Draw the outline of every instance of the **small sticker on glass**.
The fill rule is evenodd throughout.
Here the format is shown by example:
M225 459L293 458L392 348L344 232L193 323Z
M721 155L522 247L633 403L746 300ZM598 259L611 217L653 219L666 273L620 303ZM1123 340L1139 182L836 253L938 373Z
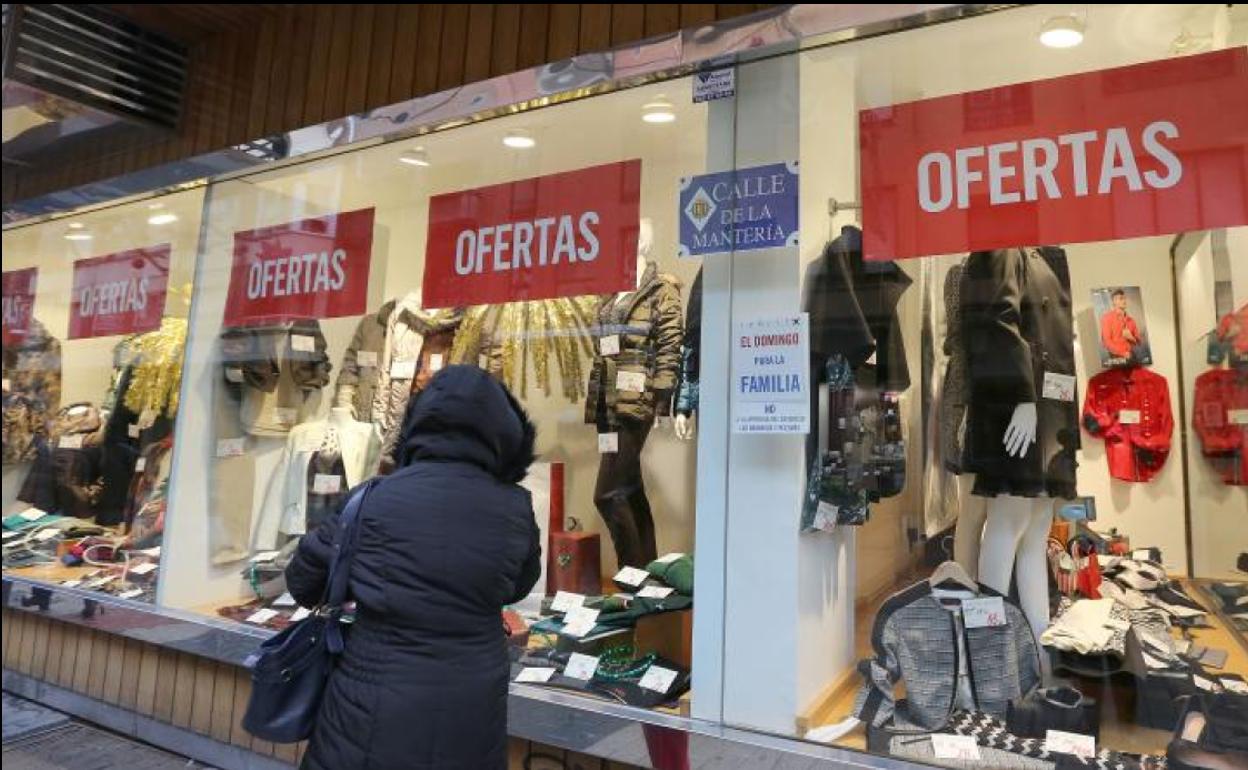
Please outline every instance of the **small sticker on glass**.
M1138 410L1120 410L1118 416L1118 420L1120 424L1127 425L1133 425L1140 424L1141 420L1141 412Z
M963 601L961 605L965 627L969 629L1005 626L1006 620L1003 597L997 596Z

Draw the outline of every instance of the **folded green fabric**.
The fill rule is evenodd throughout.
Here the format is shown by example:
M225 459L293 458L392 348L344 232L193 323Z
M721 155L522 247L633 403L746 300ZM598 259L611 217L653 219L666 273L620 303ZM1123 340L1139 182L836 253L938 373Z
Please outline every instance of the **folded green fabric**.
M646 567L646 571L652 576L662 581L668 586L685 596L693 596L694 570L693 556L689 554L680 556L673 560L664 560L668 557L652 562Z

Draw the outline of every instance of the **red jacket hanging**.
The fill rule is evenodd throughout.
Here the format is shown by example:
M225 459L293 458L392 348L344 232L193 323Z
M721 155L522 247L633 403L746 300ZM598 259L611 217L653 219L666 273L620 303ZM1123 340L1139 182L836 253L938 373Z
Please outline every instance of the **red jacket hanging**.
M1149 481L1160 471L1170 451L1173 422L1168 385L1164 377L1143 367L1106 369L1088 382L1083 413L1083 425L1088 432L1104 439L1111 476L1116 479L1135 482Z
M1213 369L1199 376L1196 381L1194 399L1194 427L1201 442L1203 454L1212 461L1227 485L1248 485L1248 370L1228 369Z

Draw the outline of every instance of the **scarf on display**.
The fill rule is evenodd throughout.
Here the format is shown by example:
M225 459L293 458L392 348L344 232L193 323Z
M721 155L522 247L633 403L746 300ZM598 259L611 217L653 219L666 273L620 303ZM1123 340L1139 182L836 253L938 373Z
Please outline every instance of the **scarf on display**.
M412 292L398 301L387 319L385 335L378 373L378 382L372 406L372 422L377 424L384 446L390 447L401 424L411 388L411 378L396 378L392 376L394 364L400 362L415 362L419 360L426 334L437 331L443 331L457 327L463 321L463 311L456 309L426 310L421 309L419 293Z
M134 413L149 416L149 424L162 414L171 418L176 414L183 367L183 360L187 335L187 320L178 318L164 318L160 329L140 336L130 341L127 352L134 367L130 384L124 395L124 406Z
M953 714L946 732L974 738L979 746L1002 750L1012 754L1053 763L1060 768L1087 768L1091 770L1162 770L1168 766L1164 755L1140 755L1102 749L1098 750L1094 758L1084 759L1071 755L1047 751L1044 739L1023 738L1010 732L1004 720L982 712L960 711Z

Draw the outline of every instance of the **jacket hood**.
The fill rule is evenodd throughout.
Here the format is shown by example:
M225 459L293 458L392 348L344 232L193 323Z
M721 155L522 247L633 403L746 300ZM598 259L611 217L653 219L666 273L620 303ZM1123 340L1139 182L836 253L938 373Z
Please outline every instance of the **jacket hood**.
M418 461L449 462L466 462L483 468L502 481L516 483L522 480L534 458L536 430L522 406L499 381L475 366L455 365L438 372L424 389L409 401L399 439L398 465L405 466Z
M378 322L383 326L387 325L396 308L400 308L405 317L404 319L412 329L423 335L452 329L460 325L464 319L466 311L462 308L422 309L419 305L419 301L414 299L408 303L401 299L391 299L379 309L377 316Z

